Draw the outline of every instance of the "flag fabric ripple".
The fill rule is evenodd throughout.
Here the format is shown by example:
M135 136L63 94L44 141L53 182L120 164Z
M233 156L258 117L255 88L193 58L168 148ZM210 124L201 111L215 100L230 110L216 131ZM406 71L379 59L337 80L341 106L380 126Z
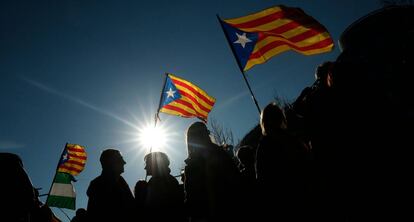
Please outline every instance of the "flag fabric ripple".
M209 95L203 90L194 84L184 79L169 73L168 73L166 77L166 81L162 93L160 103L159 112L175 115L187 118L196 117L206 121L209 113L212 109L215 103L215 99Z
M238 18L220 20L227 39L242 71L247 71L255 65L264 63L272 57L288 50L293 50L304 55L310 55L332 51L334 45L333 41L326 28L313 18L305 13L302 9L283 6L282 5L269 8L259 12Z

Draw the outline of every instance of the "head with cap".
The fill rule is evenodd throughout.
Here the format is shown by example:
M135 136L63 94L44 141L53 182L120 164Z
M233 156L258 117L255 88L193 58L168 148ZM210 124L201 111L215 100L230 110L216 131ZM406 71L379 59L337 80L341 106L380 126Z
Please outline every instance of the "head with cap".
M271 135L281 129L285 129L286 127L286 120L284 112L275 102L271 102L273 103L268 104L263 110L261 114L260 125L262 130L262 134L265 135Z
M101 153L100 160L102 166L103 172L106 172L114 174L119 175L124 172L124 166L126 163L123 158L121 154L118 150L112 149L106 149Z
M145 169L147 173L147 175L155 176L162 175L168 175L170 172L170 167L169 169L170 162L168 157L166 153L160 152L151 152L144 157L145 165L146 163Z
M188 149L188 155L191 156L195 153L204 151L206 149L212 144L209 134L210 134L205 123L201 122L196 122L192 124L191 124L187 130L186 136L186 140Z

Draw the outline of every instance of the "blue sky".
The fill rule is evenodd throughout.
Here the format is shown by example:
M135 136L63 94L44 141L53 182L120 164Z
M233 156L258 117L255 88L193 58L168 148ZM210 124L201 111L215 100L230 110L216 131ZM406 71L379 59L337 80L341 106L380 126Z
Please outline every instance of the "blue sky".
M88 160L85 170L78 177L78 181L75 185L77 193L77 207L86 207L87 201L86 190L90 181L100 174L99 154L104 148L114 147L122 152L127 163L124 176L131 187L140 179L145 177L143 157L148 150L137 142L139 129L153 121L153 116L157 108L165 72L171 72L198 85L217 100L210 116L231 130L238 141L258 122L258 114L216 17L231 18L245 15L279 4L300 8L323 24L331 34L336 44L333 52L311 56L304 56L294 52L286 52L261 65L257 65L246 73L259 104L262 108L277 95L288 100L294 99L303 88L313 83L315 67L326 60L335 60L339 53L337 42L342 31L355 20L382 6L379 0L330 1L326 0L304 1L238 0L182 1L91 1L70 0L64 1L1 1L0 6L0 152L12 152L20 155L35 187L43 187L43 194L49 190L61 151L66 142L80 144L86 147ZM197 119L188 119L160 114L163 126L169 131L169 142L165 149L172 162L171 168L174 175L179 173L187 153L184 141L184 130ZM71 217L74 211L66 210ZM53 210L64 220L60 212Z

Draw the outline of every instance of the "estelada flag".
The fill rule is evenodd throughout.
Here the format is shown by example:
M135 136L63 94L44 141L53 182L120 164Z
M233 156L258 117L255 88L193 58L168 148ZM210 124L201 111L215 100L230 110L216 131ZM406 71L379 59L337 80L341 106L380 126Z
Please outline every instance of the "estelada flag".
M194 84L184 79L169 73L166 73L166 78L161 97L158 112L161 112L173 115L175 115L187 118L196 117L206 122L209 113L212 109L215 103L215 98L211 97L203 90Z
M241 70L246 71L255 65L264 63L272 57L290 49L295 51L304 55L312 55L332 51L334 44L331 37L326 28L313 18L299 8L292 8L281 5L269 8L259 12L238 18L228 19L223 20L219 18L220 22Z
M77 144L67 144L64 151L63 152L59 162L58 168L58 172L68 173L73 176L77 175L84 169L87 158L87 155L84 147Z
M76 208L76 193L72 182L75 181L74 176L78 175L84 168L87 159L87 155L84 147L77 144L66 144L59 161L56 173L49 193L46 202L47 205L53 207L65 208L75 210Z

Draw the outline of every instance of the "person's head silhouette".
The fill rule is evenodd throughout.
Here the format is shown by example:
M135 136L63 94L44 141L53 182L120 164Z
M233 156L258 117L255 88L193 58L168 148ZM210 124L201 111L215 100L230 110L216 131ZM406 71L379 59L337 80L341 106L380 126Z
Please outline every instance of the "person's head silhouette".
M279 129L283 129L286 128L286 120L284 112L276 103L272 102L265 107L262 112L261 115L260 123L263 135L271 135Z
M145 163L146 164L145 169L147 173L147 175L155 176L162 175L166 175L170 173L169 165L170 163L168 156L165 153L161 152L151 152L144 157Z
M121 154L118 150L112 149L107 149L102 152L102 153L100 157L100 161L102 166L103 171L117 175L119 175L124 172L124 166L126 163L123 158Z
M249 167L254 166L255 160L255 151L251 146L247 145L240 147L237 151L236 155L239 161L243 166L244 167Z
M212 143L209 134L209 130L208 130L206 125L202 122L196 122L192 124L191 124L187 131L186 137L189 157L190 156L195 152L200 151L201 151L206 148Z
M316 82L317 82L319 87L331 87L333 84L333 80L331 71L335 63L328 61L321 64L316 68L315 72L315 76Z

